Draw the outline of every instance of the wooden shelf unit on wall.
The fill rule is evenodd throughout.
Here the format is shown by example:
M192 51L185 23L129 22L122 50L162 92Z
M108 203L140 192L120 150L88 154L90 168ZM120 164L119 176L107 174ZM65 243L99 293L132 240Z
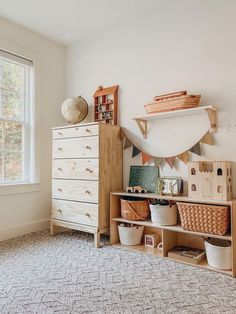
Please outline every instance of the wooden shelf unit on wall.
M118 103L118 90L119 84L114 86L103 88L102 86L98 86L98 88L94 94L93 96L94 98L94 121L97 122L104 122L110 124L117 125Z
M198 114L205 111L207 113L208 117L211 127L210 131L214 134L217 130L217 114L218 108L214 106L201 106L201 107L185 109L172 111L156 113L147 115L140 117L136 117L132 119L136 121L136 122L145 140L147 138L148 128L148 122L160 119L164 119L176 117L187 116L191 115Z
M224 270L213 268L208 264L206 259L197 265L180 261L176 261L182 263L218 272L229 275L236 278L236 200L227 201L223 201L207 199L194 199L184 196L161 196L153 193L139 194L135 194L135 197L138 197L150 199L162 199L183 202L222 205L227 205L230 210L230 228L228 233L222 236L185 230L179 224L172 226L160 226L153 224L150 220L144 221L132 221L121 218L120 203L121 196L130 196L130 193L122 192L112 192L110 195L110 244L124 247L128 249L161 257L168 258L168 251L177 245L184 245L200 249L204 249L204 241L203 237L211 237L230 241L232 248L232 270ZM157 248L146 247L143 240L141 245L133 246L124 246L120 244L118 230L118 223L131 223L144 226L144 234L156 233L159 236L163 245L162 252Z

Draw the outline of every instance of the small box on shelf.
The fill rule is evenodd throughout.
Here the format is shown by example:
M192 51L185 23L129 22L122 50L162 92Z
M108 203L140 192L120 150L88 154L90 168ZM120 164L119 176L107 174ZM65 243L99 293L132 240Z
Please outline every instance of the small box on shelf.
M150 247L156 247L159 239L160 238L156 235L158 234L145 234L144 242L145 246Z

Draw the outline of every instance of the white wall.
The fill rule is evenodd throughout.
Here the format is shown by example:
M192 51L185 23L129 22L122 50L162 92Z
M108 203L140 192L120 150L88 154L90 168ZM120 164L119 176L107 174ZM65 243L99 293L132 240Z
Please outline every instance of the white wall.
M0 48L4 48L34 60L36 69L36 153L39 184L25 187L20 187L4 189L0 188L0 240L2 240L33 231L44 229L49 227L51 188L51 127L64 123L61 118L60 111L60 107L64 97L64 46L51 41L37 34L4 19L0 18Z
M185 0L171 1L157 0L152 15L135 20L130 19L130 24L124 25L121 20L119 27L109 29L104 33L89 38L85 41L81 41L69 47L66 52L66 96L82 95L92 104L92 95L98 84L106 86L120 84L120 124L130 130L140 145L144 147L149 153L162 156L170 156L181 152L193 145L209 127L206 114L182 119L159 120L150 126L148 140L144 141L140 136L132 117L144 114L144 104L151 100L154 95L185 89L194 94L202 94L201 105L216 105L220 107L219 122L219 130L215 137L216 145L212 146L202 145L204 159L221 159L236 161L235 128L225 132L225 124L232 123L236 125L236 108L235 104L236 96L235 82L236 64L236 43L234 34L236 29L236 22L235 18L236 2L232 0L223 1L219 0L203 0L193 1ZM131 161L131 150L124 153L125 175L125 186L127 182L129 165L141 162L139 156ZM166 165L162 169L162 173L170 175L178 174L186 178L186 167L181 163L177 163L176 170L170 171Z

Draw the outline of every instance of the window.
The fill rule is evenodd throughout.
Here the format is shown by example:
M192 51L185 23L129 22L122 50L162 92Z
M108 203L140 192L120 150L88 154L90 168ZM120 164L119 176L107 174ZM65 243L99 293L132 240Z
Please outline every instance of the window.
M32 181L32 152L33 147L32 143L33 135L33 67L32 61L22 58L4 51L0 49L0 184L19 183L24 183Z

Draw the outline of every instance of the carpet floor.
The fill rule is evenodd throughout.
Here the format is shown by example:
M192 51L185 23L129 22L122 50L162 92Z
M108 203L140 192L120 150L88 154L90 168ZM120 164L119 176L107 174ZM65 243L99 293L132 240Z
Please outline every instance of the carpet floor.
M60 234L51 238L48 232L40 232L17 238L0 243L0 313L35 313L44 314L94 313L98 314L113 313L205 313L219 314L224 313L236 314L236 279L220 274L196 268L165 259L160 258L107 245L100 249L94 249L92 235L76 232ZM108 240L102 238L103 242Z

